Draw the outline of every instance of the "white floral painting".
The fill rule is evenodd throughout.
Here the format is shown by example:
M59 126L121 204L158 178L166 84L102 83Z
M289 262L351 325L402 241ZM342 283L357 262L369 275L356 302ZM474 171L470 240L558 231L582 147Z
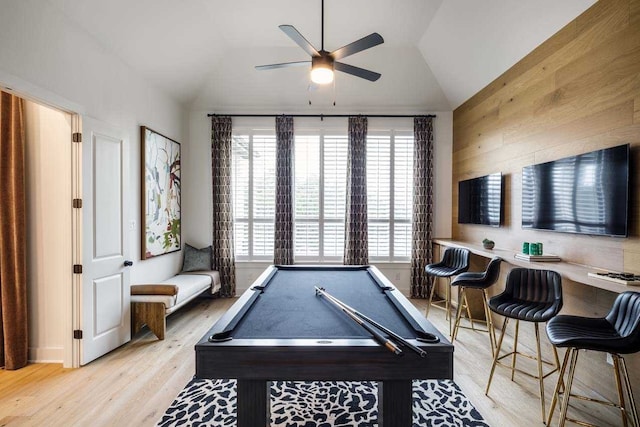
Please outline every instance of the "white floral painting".
M141 130L141 139L143 146L143 153L144 177L142 181L143 215L142 260L180 250L181 224L180 198L181 190L181 171L180 144L142 125Z

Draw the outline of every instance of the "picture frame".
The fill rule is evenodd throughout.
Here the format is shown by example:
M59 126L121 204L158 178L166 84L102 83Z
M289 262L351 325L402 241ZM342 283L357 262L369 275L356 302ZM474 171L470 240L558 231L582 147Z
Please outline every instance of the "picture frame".
M157 132L145 126L140 126L141 142L141 170L142 174L141 205L142 216L141 221L141 256L143 260L181 250L181 150L180 143Z

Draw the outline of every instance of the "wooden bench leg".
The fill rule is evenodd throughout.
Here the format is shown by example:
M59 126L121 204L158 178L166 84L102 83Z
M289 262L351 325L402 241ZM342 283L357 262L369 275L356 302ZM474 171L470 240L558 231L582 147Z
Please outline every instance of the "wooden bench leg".
M142 329L143 325L146 324L153 333L157 336L159 340L164 340L166 328L165 311L165 307L163 303L153 302L132 302L132 336Z

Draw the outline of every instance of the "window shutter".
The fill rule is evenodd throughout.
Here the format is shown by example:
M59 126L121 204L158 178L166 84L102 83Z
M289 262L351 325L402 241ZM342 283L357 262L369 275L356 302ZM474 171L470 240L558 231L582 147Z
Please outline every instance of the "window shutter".
M232 182L234 226L235 253L237 257L245 257L249 256L249 229L248 224L250 208L249 185L250 143L250 139L248 135L237 135L233 137L232 157Z
M320 196L320 139L318 135L311 136L295 136L295 240L294 244L296 256L312 256L316 257L320 256L319 240Z
M347 161L348 139L346 135L333 135L324 137L323 151L324 193L323 202L324 210L323 241L324 257L342 257L344 249L344 226L346 203L346 175Z
M393 254L394 258L409 258L411 253L411 224L413 204L413 136L401 136L395 135L393 145L394 169L393 210L393 221L394 225L393 236Z
M275 203L275 159L276 143L274 135L254 135L253 142L253 255L261 257L273 256L274 238Z
M391 203L391 140L390 135L384 136L367 136L367 201L368 207L367 212L369 225L368 229L369 241L369 256L373 258L378 257L388 257L390 253L390 232L389 228Z

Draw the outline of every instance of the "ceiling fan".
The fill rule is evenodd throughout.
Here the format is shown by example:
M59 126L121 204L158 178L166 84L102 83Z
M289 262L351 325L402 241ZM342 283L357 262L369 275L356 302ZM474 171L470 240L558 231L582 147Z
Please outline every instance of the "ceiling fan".
M278 27L311 56L311 61L299 61L256 66L256 70L266 70L297 66L303 66L311 64L311 79L314 83L321 84L331 83L334 78L334 70L339 71L374 82L380 78L382 74L365 69L336 61L343 58L373 47L383 43L384 40L381 35L375 32L358 40L331 52L324 51L324 0L322 0L321 31L321 48L318 52L311 43L305 39L295 27L291 25L281 25Z

